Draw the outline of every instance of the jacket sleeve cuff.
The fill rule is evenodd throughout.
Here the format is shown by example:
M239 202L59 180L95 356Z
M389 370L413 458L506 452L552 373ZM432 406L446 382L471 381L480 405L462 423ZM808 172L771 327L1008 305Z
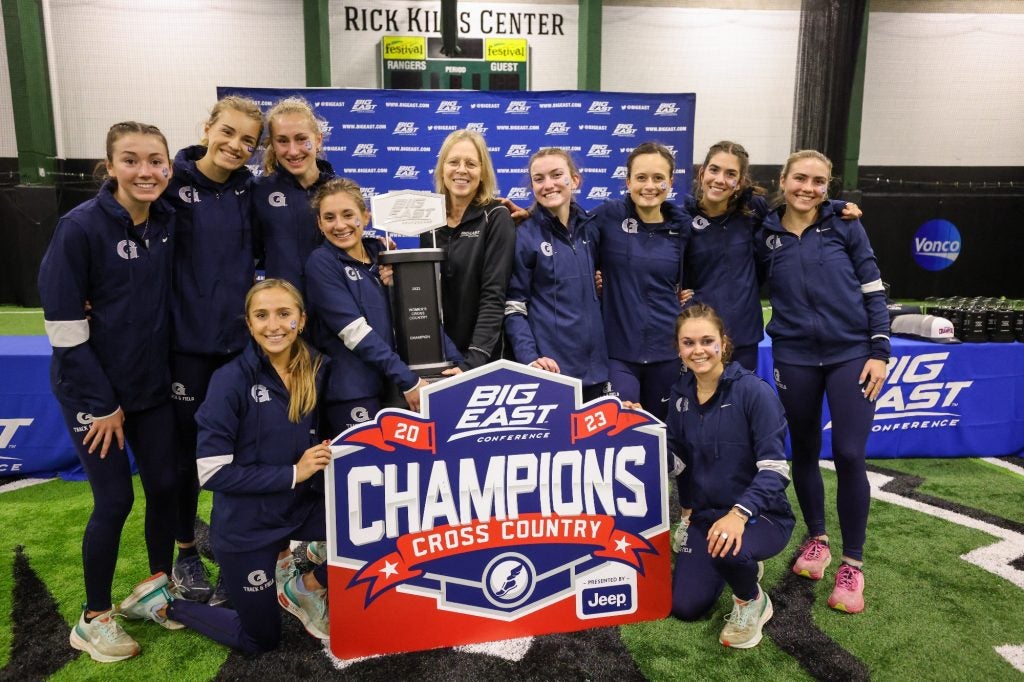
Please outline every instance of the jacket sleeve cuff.
M876 334L871 339L870 357L873 359L878 359L887 361L891 355L891 345L889 336L881 334Z

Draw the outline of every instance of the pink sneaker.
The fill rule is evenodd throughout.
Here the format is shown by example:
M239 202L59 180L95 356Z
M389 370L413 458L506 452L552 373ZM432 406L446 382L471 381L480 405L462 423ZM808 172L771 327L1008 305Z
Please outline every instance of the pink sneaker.
M863 597L864 581L863 573L860 569L843 562L836 575L835 586L828 600L828 607L851 614L863 612L865 606Z
M831 554L827 541L811 538L800 548L800 553L793 566L792 570L795 574L815 580L820 580L823 576L825 570L831 562Z

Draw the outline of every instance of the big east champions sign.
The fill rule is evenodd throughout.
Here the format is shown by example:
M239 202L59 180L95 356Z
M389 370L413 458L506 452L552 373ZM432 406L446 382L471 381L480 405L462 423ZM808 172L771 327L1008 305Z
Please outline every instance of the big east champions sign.
M615 397L580 405L580 382L503 360L427 387L423 393L423 416L404 410L383 410L374 422L349 429L333 442L334 457L328 473L328 524L331 649L340 658L423 649L662 618L670 608L667 486L664 427L644 412L624 410Z

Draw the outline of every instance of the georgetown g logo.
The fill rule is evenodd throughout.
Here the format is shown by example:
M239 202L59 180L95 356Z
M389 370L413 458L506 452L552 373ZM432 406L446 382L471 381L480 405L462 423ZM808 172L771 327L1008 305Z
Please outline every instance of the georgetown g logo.
M252 386L250 393L253 400L258 403L269 402L271 399L269 391L265 385L257 384Z
M285 194L281 192L274 192L269 195L268 200L269 205L273 207L283 207L287 206L287 203Z

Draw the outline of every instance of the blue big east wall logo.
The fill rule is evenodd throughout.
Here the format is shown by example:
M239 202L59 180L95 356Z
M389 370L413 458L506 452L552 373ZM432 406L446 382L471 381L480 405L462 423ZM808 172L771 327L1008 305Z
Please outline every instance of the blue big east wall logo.
M570 598L582 618L635 611L638 576L643 576L648 562L665 559L648 538L668 531L664 426L642 411L624 410L616 397L580 404L580 381L505 361L501 361L425 388L422 416L403 410L383 410L372 423L347 430L333 442L335 456L328 477L330 563L354 571L343 589L357 592L365 611L372 611L378 598L393 591L432 600L438 610L509 622Z
M942 270L952 265L959 255L961 248L961 236L955 225L945 219L933 219L920 226L914 236L912 247L912 254L916 263L925 270L934 271Z

